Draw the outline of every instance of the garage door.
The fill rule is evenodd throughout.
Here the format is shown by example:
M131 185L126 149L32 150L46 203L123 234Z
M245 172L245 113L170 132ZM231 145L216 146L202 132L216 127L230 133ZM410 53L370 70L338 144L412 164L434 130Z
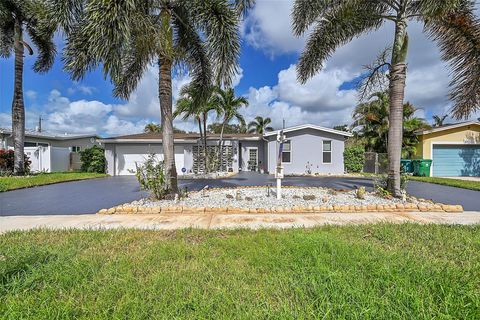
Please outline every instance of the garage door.
M471 145L467 146L463 145L433 145L433 176L480 176L480 145Z
M151 152L156 153L159 160L163 160L163 151L161 145L117 145L116 150L116 175L133 175L136 168L135 163L143 163ZM175 146L174 150L175 152L175 160L177 171L179 174L184 165L184 146Z

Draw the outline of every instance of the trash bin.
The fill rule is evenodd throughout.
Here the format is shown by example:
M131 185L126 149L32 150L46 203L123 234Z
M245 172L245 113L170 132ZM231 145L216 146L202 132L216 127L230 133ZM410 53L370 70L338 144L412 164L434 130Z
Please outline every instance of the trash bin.
M432 160L428 159L419 159L417 160L413 160L414 174L416 176L422 176L429 177L430 175L430 170L432 162Z
M401 159L401 171L404 173L413 173L414 171L412 160L406 159Z

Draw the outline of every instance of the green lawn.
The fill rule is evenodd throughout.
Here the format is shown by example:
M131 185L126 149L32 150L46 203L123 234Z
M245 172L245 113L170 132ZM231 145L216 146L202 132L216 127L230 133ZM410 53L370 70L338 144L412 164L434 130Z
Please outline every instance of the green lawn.
M20 177L13 176L9 177L0 177L0 192L23 188L45 185L54 183L70 181L88 179L108 176L105 174L92 173L80 172L64 172L62 173L44 173L30 176Z
M419 181L437 184L450 186L473 190L480 191L480 182L478 181L469 181L457 179L442 178L436 177L422 177L412 176L408 178L410 180Z
M315 229L206 231L194 230L160 232L131 230L103 231L37 231L8 233L0 236L0 319L141 319L204 318L217 319L248 318L303 319L308 318L391 319L478 318L480 311L480 226L398 225L374 225L341 227L327 226Z

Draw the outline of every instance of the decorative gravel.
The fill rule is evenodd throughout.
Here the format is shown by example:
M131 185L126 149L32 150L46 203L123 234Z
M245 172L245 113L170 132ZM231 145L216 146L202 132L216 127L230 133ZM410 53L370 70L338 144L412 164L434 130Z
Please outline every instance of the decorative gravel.
M145 198L125 205L151 207L183 206L194 207L230 207L253 208L270 208L276 206L291 207L295 206L346 205L380 205L408 203L421 204L429 204L414 198L408 198L405 203L400 199L387 199L379 196L373 193L366 192L364 199L357 199L355 195L355 191L337 191L326 188L304 188L298 187L282 189L282 199L276 200L276 189L271 187L269 196L267 187L256 187L254 188L218 189L194 192L189 193L187 198L181 199L177 201L169 200L153 201Z

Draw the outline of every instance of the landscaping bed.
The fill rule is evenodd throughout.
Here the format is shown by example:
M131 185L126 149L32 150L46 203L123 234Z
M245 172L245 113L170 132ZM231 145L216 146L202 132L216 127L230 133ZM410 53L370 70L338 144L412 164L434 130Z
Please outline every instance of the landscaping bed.
M143 231L139 230L85 231L80 230L12 232L0 235L0 319L189 319L306 319L320 317L330 319L478 319L480 295L480 249L480 226L453 226L406 224L377 224L360 226L327 226L311 229L265 230L219 230Z
M63 182L90 179L95 178L106 177L106 174L93 173L85 172L60 172L56 173L42 173L33 175L25 176L16 176L0 177L0 192L8 191L17 189L26 188L45 185Z
M336 190L327 188L307 187L282 187L282 199L276 200L276 188L266 187L242 187L230 189L226 188L210 189L189 193L187 197L177 200L165 200L155 201L147 198L136 201L112 208L99 210L100 214L127 213L200 213L211 212L234 213L278 213L341 212L414 211L463 212L463 207L456 205L446 205L408 196L404 202L400 199L382 197L374 193L365 192L362 199L358 197L356 190Z

